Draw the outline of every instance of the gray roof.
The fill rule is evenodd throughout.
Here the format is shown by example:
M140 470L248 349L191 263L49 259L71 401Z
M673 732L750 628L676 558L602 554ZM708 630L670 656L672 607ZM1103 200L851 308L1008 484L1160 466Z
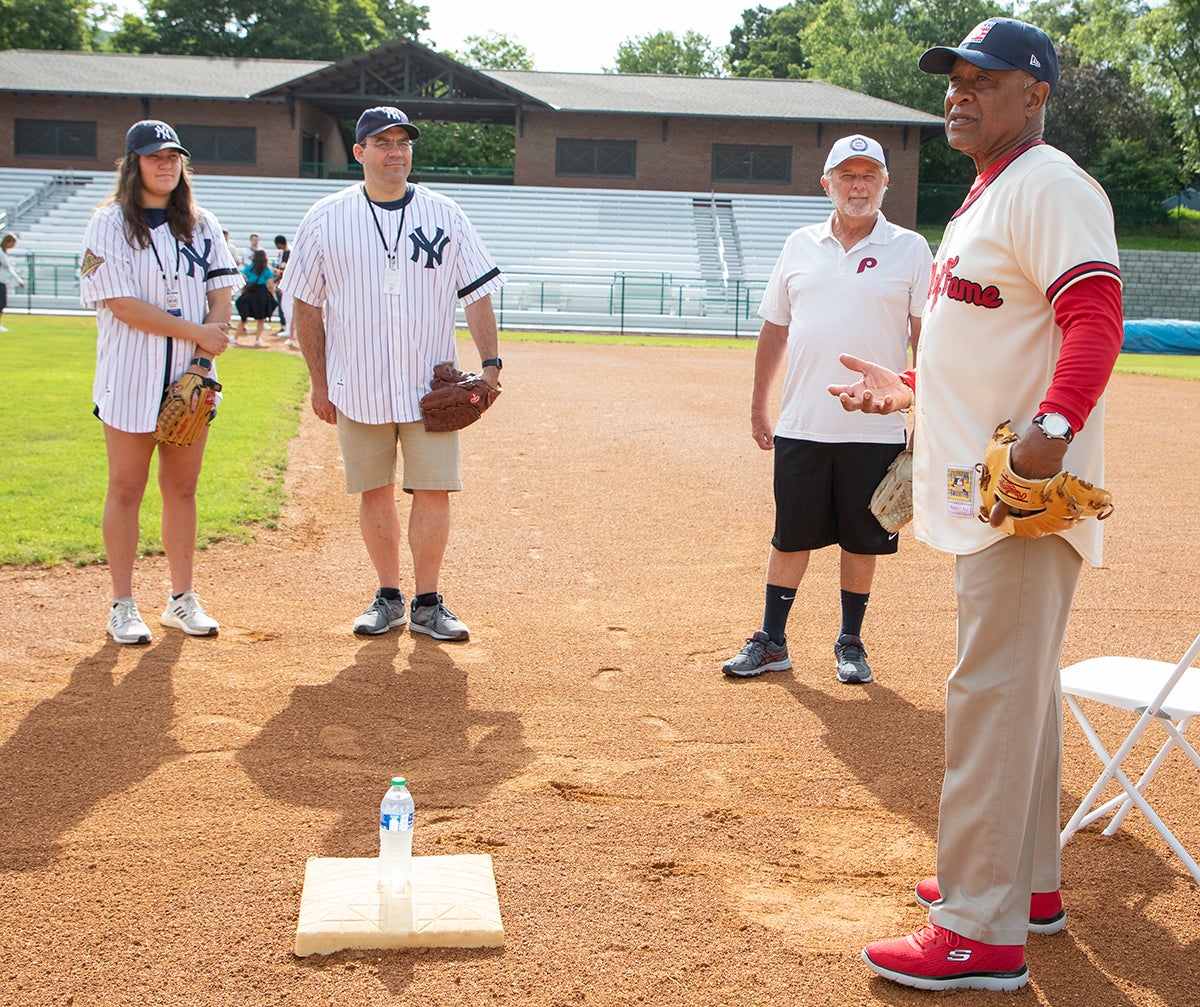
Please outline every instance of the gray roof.
M241 99L331 65L328 61L313 61L141 54L52 51L15 49L0 52L0 91L19 92L67 93L219 99Z
M485 74L559 111L745 118L871 122L941 127L943 118L821 81L785 79L688 77L659 75L564 73L532 71L488 70Z
M492 70L477 73L555 110L603 113L882 123L942 128L942 118L816 80L730 78ZM317 61L12 49L0 52L0 90L11 92L70 93L243 100L342 64ZM347 64L382 59L397 46L395 42L341 62ZM406 42L401 48L422 49L418 44Z

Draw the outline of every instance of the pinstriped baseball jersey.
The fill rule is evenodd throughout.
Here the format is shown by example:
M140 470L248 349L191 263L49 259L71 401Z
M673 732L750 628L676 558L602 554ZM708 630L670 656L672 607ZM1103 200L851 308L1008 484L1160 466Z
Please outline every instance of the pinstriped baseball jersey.
M199 209L191 245L180 245L165 223L151 230L152 246L141 250L127 237L120 207L114 203L99 208L89 221L85 234L80 296L83 307L97 307L97 363L92 396L103 422L125 432L146 433L154 430L165 384L181 377L198 348L194 342L157 336L120 322L102 302L110 298L133 297L166 309L167 283L178 286L182 318L199 323L206 317L208 291L239 285L241 278L214 215Z
M1101 186L1058 149L1040 143L1023 148L950 219L934 262L918 352L914 475L915 537L939 549L961 555L978 552L1006 535L976 518L982 502L974 466L980 460L996 426L1007 419L1018 432L1030 423L1051 383L1062 345L1062 333L1054 321L1053 304L1060 293L1078 280L1099 274L1120 279L1112 210ZM1104 484L1103 426L1104 401L1102 396L1084 429L1072 440L1064 460L1065 468L1098 485ZM1063 536L1093 566L1101 562L1102 522L1086 520Z
M502 287L504 278L461 208L455 202L424 187L410 184L404 200L387 204L371 204L360 184L318 200L300 223L281 286L286 293L325 310L327 372L330 400L341 413L360 423L412 422L420 419L419 399L429 388L433 367L440 361L456 360L455 312L458 301L466 305Z

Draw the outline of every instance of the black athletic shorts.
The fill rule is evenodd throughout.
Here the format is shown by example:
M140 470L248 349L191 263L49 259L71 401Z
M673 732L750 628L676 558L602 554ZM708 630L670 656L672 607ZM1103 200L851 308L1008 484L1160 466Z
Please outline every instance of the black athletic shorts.
M809 551L836 544L848 552L867 555L895 554L898 547L897 537L886 532L869 509L870 498L897 454L904 448L905 444L827 443L776 437L774 441L774 486L776 521L772 544L779 552Z

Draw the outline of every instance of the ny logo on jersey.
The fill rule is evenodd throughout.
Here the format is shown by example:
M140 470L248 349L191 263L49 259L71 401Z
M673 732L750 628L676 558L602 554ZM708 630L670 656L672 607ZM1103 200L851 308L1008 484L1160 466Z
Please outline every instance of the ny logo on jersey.
M202 253L198 252L188 245L181 245L179 249L188 261L187 274L189 278L195 276L195 267L198 265L202 267L202 277L206 278L211 267L209 256L212 250L212 240L205 238Z
M415 263L419 260L420 253L424 251L427 256L424 268L435 268L435 265L441 265L443 252L450 239L441 227L438 227L435 236L431 239L426 237L421 227L417 226L409 236L413 244L413 248L410 260Z

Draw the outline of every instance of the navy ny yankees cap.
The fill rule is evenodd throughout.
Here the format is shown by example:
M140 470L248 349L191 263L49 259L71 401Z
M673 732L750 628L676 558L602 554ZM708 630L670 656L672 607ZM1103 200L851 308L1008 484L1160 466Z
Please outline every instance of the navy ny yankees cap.
M958 47L933 47L924 52L918 62L919 69L929 74L948 74L956 58L961 58L979 68L1004 71L1025 70L1040 81L1047 82L1053 94L1058 80L1058 58L1051 40L1041 29L1021 21L1007 18L991 18L982 22L969 32Z
M127 130L125 145L126 154L135 153L141 156L151 155L165 149L176 149L186 156L190 156L189 152L182 146L175 130L168 124L159 120L144 120L136 123Z
M356 125L356 143L361 144L367 138L378 134L390 128L398 126L404 128L412 139L416 139L420 134L419 129L410 122L406 114L398 108L391 106L381 106L368 109L361 114Z

